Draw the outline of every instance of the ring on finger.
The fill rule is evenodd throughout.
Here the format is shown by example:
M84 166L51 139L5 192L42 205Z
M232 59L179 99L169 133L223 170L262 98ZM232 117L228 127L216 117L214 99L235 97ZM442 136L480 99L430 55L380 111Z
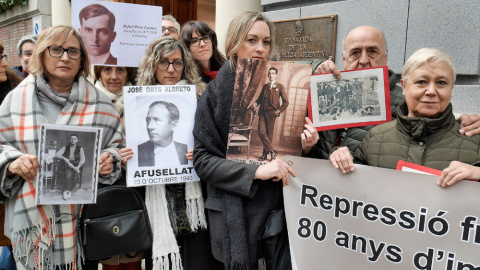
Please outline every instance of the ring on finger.
M454 169L450 167L447 168L451 170L449 171L454 171Z

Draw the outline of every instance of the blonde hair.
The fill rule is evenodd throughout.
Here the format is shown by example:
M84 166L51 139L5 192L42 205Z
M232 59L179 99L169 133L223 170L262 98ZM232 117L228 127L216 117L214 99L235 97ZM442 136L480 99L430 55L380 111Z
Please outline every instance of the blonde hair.
M456 79L456 70L454 62L452 57L447 53L439 49L433 48L422 48L413 53L409 58L405 64L403 69L402 78L405 84L407 81L409 75L419 67L424 64L428 62L437 62L435 63L441 62L446 63L450 68L452 72L453 84Z
M79 34L73 28L69 26L60 25L58 26L53 26L49 27L41 32L39 36L35 45L31 59L29 60L28 69L30 74L37 75L41 75L45 76L44 54L47 53L47 47L54 45L59 46L72 36L74 36L78 39L80 46L81 53L80 62L80 67L78 72L75 77L75 81L78 80L79 76L88 77L90 73L90 64L83 40Z
M153 85L158 84L158 82L155 75L158 64L161 60L178 50L181 52L183 61L184 61L185 65L183 70L181 79L185 80L188 84L197 85L197 95L201 94L205 88L205 84L201 80L196 66L189 50L182 43L170 36L165 36L156 39L149 44L145 54L142 58L138 73L137 85Z
M260 12L254 11L247 11L235 17L231 22L228 28L226 36L225 47L226 56L232 69L236 71L237 58L236 54L239 50L243 44L251 28L256 21L264 21L268 26L270 30L270 39L271 43L268 58L270 61L275 53L275 36L274 32L275 32L274 24Z

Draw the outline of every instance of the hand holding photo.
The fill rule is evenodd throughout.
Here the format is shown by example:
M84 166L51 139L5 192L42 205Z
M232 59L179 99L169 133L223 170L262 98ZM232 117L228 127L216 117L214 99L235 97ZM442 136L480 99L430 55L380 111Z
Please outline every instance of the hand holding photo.
M42 125L41 130L41 143L38 156L41 169L37 176L36 199L37 205L50 204L76 204L95 203L99 170L100 145L101 139L101 128L74 126L52 125Z
M377 125L391 120L390 89L389 90L388 67L381 67L362 69L350 71L342 71L342 79L338 80L331 73L312 76L310 87L311 88L308 107L309 115L318 131L343 128L364 126L371 125Z

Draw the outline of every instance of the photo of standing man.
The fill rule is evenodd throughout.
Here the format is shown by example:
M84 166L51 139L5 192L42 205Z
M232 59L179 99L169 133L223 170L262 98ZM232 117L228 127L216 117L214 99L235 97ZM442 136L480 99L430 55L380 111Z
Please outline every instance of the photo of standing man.
M85 162L85 154L83 148L78 143L78 135L72 134L70 137L69 144L61 148L54 156L59 159L64 161L63 171L64 175L62 190L63 197L66 201L71 198L72 194L71 194L77 183L80 181L82 167Z
M115 15L103 6L99 4L93 4L85 7L79 12L79 17L81 28L78 29L84 41L90 62L93 64L100 65L104 64L109 65L117 65L117 59L110 52L111 43L116 39L116 32L114 31L115 23Z
M255 103L255 107L260 106L258 128L258 133L263 145L263 151L262 155L259 159L259 161L263 161L267 160L269 152L271 156L270 160L274 160L278 154L273 148L273 137L276 118L280 117L289 104L286 90L283 85L275 81L279 71L275 67L271 67L268 71L267 77L268 75L269 82L263 86L261 93Z

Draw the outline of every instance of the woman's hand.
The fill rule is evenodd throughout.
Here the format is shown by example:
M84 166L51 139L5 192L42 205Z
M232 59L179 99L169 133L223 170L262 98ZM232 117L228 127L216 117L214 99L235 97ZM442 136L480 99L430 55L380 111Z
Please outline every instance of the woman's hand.
M277 181L282 180L282 185L285 186L289 184L288 175L289 173L294 176L296 175L292 167L285 162L279 159L275 159L275 160L263 165L260 165L256 170L254 178L261 180L267 180L272 179L273 181Z
M19 175L19 176L27 181L31 182L36 179L37 173L37 172L40 168L39 162L37 157L33 155L25 154L15 160L9 165L8 170L8 175L12 175L14 174Z
M188 160L192 160L193 162L193 149L190 149L190 151L189 149L186 155L186 156Z
M127 161L132 158L133 154L133 150L130 148L123 148L121 149L120 150L121 158L122 162L122 166L126 165Z
M477 181L480 177L480 167L473 166L462 162L456 161L452 161L448 167L443 170L441 175L437 182L437 184L443 187L452 185L461 180L473 180Z
M108 175L112 173L113 171L113 156L112 158L109 152L105 152L100 158L99 163L99 174L102 175Z
M304 126L305 128L302 133L301 136L302 152L305 154L309 153L313 146L318 142L319 138L319 137L318 133L311 120L307 117L306 116Z
M339 148L330 155L330 160L332 164L336 169L340 169L342 173L346 174L354 171L354 167L353 158L348 147L342 147L340 148Z

